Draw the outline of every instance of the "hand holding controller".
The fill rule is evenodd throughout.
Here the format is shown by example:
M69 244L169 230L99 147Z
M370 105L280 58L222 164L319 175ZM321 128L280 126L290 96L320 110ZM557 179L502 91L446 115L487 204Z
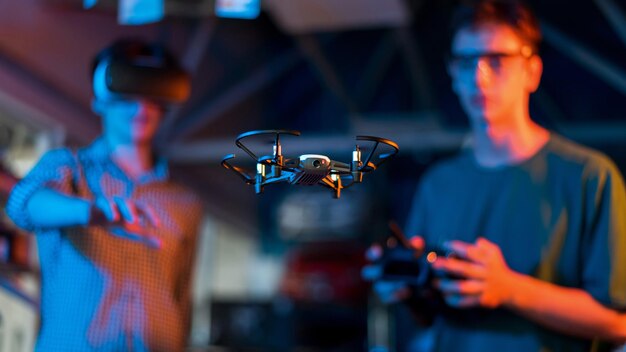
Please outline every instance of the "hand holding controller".
M363 268L362 277L367 280L374 282L374 288L383 301L390 302L401 300L407 297L411 290L416 291L426 291L431 289L434 275L431 265L438 257L448 255L446 251L436 248L431 248L425 245L423 238L417 236L407 239L398 225L393 221L389 223L390 235L383 244L375 244L370 247L367 253L367 258L372 264Z

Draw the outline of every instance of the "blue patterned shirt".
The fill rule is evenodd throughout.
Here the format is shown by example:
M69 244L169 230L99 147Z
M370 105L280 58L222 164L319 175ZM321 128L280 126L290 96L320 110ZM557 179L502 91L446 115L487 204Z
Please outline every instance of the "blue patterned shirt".
M190 319L190 285L197 233L202 215L201 200L193 192L169 180L166 163L159 160L151 172L138 180L131 180L111 159L106 142L100 138L91 145L74 153L68 148L49 151L13 190L7 204L6 213L21 228L36 233L42 273L42 324L37 346L38 351L182 351L187 341ZM161 225L151 235L159 238L162 244L160 249L116 236L107 228L97 226L57 228L38 228L32 224L26 207L29 197L42 188L54 189L63 193L93 200L95 195L127 198L150 205L161 219Z

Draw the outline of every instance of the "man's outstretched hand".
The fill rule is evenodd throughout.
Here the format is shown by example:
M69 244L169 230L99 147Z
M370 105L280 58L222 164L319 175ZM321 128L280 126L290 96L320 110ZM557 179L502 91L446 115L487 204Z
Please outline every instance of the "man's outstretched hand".
M97 197L91 206L89 224L91 226L101 226L106 227L117 236L131 240L144 243L153 248L160 248L162 244L160 239L153 235L154 229L160 226L160 219L152 207L144 203L120 197Z

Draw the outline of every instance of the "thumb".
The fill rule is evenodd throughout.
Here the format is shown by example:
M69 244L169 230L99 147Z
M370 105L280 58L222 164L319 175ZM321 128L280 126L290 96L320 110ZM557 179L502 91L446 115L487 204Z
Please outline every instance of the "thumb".
M116 222L120 220L120 215L116 205L114 201L105 197L97 197L93 205L93 208L101 213L104 217L106 221L111 222Z
M425 242L422 236L414 236L409 239L410 246L417 251L421 251L424 250L425 246Z

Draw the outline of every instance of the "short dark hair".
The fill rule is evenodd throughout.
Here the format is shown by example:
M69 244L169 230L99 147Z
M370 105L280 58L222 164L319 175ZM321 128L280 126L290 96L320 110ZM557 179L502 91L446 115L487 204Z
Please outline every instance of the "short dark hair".
M535 54L538 50L542 37L538 20L529 5L521 0L471 0L463 3L456 11L453 15L450 30L450 37L454 38L458 31L467 27L472 27L491 22L500 23L508 25L514 30L523 41L530 45Z
M141 57L148 57L157 59L161 62L159 66L170 68L181 68L174 55L163 45L155 43L149 43L139 39L119 39L101 50L94 58L91 63L91 74L92 78L96 69L100 63L106 60L119 61L130 63L135 59Z

